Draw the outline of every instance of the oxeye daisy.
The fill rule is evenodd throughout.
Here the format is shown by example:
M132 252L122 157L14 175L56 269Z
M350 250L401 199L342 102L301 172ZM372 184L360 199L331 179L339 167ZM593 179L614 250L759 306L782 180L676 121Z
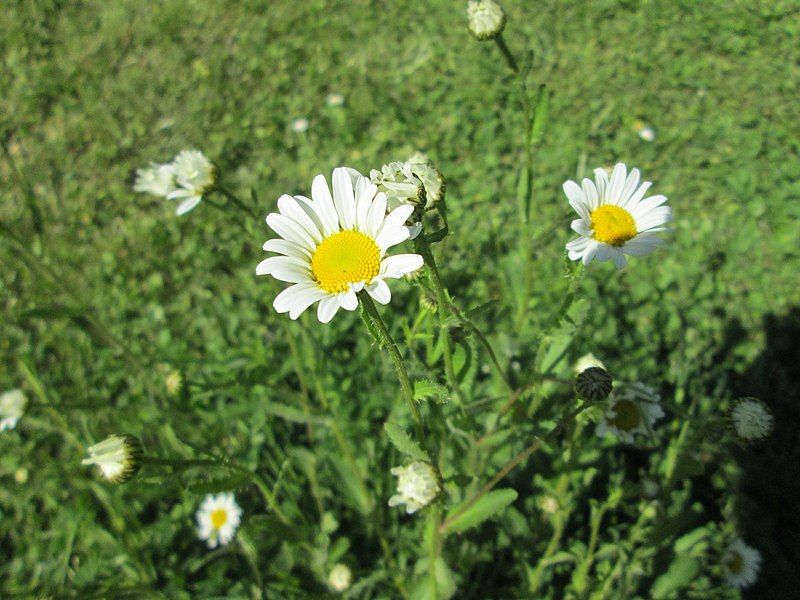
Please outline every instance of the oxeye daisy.
M634 167L628 175L626 165L619 163L613 169L610 178L604 169L595 169L595 181L584 178L580 186L574 181L566 181L562 186L571 206L581 217L572 221L571 227L580 237L566 244L570 260L581 260L586 266L594 259L601 261L612 260L619 270L626 266L625 255L638 256L647 255L664 242L655 234L669 229L663 226L671 219L671 208L661 205L668 200L663 194L644 198L651 182L639 184L640 174Z
M14 429L18 421L24 413L27 403L27 399L21 390L15 389L0 394L0 431Z
M184 150L177 155L171 164L175 176L176 188L165 196L170 200L176 199L181 201L176 210L176 215L182 215L196 207L202 199L202 196L213 189L217 180L217 172L215 167L203 153L197 150Z
M721 561L723 571L729 584L738 588L744 588L750 586L756 581L761 564L761 555L759 551L747 545L740 539L736 539L727 549Z
M665 415L660 403L660 396L651 388L641 383L623 384L613 389L608 399L608 406L606 412L598 424L595 433L600 437L604 437L609 432L613 433L622 441L628 443L634 443L634 434L639 433L649 436L656 421Z
M207 540L208 548L213 548L218 545L226 545L232 540L239 525L242 513L242 509L238 506L232 493L222 493L217 495L210 494L205 497L196 515L199 537L203 540Z
M257 275L271 274L276 279L294 284L276 296L273 306L280 313L289 313L290 318L297 319L312 303L319 302L317 315L320 322L328 323L340 308L355 310L358 304L356 293L364 291L381 304L387 304L392 298L386 279L398 278L423 266L423 258L416 254L386 255L388 249L410 237L409 229L403 225L415 208L409 205L399 206L386 215L386 197L365 177L351 169L340 167L332 171L333 195L324 176L319 174L312 183L311 198L283 195L278 200L278 212L267 215L267 225L281 237L264 243L263 249L282 255L264 259L256 268Z
M427 462L417 461L405 466L393 467L390 472L398 477L397 488L397 493L390 498L388 505L392 507L402 504L406 504L406 513L411 514L433 502L439 496L441 489L437 473L434 467Z

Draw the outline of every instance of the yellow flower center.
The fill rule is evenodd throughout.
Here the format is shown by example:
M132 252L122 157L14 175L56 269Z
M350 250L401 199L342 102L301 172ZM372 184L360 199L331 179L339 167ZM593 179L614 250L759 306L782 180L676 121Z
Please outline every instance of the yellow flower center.
M380 272L380 250L371 238L357 231L348 230L336 233L323 240L316 249L311 261L311 270L313 276L323 290L333 294L341 293L349 290L349 284L356 283L363 281L368 283Z
M219 529L224 526L227 520L227 513L224 508L220 508L213 511L210 516L212 525L215 529Z
M737 552L732 552L730 557L726 561L726 565L730 572L736 575L740 574L744 567L744 560L741 554Z
M590 215L591 221L591 226L594 231L594 236L598 241L615 246L621 246L627 241L636 236L637 232L635 221L628 211L617 206L611 205L603 205L592 211Z
M616 416L607 421L621 431L626 432L630 432L636 428L639 424L641 419L641 413L636 403L629 400L620 400L615 404L614 409Z

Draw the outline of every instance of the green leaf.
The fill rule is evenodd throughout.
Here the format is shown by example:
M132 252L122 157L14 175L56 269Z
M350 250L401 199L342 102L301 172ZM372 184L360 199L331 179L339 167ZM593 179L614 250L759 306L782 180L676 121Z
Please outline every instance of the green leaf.
M549 105L549 93L545 84L541 84L538 89L536 99L536 103L533 112L533 116L531 121L530 142L533 145L539 142L543 133L546 121Z
M324 423L324 418L313 416L305 413L300 409L275 402L268 402L262 404L260 408L265 412L291 422L302 423Z
M431 461L428 456L419 446L417 442L413 441L403 429L399 426L387 421L384 425L384 429L391 443L402 453L416 459L426 461Z
M354 508L364 515L370 514L373 509L372 504L366 490L359 483L362 477L361 474L357 473L354 466L334 455L329 455L328 458L332 463L338 472L340 485L338 489Z
M462 504L454 508L448 513L445 534L462 532L478 525L502 510L516 499L518 495L515 490L508 488L489 492L463 511L461 510Z
M656 600L664 598L673 597L676 592L687 587L699 571L699 565L697 559L690 555L686 554L679 554L666 572L655 581L650 591L650 597Z
M419 402L424 400L431 399L440 404L446 404L449 400L449 392L447 388L442 385L429 380L418 380L414 382L414 399Z

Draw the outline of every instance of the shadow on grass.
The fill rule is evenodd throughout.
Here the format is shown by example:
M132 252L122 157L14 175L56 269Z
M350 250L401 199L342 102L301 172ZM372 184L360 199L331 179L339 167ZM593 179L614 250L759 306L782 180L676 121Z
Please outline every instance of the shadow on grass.
M800 307L794 307L784 316L769 315L764 319L765 348L744 374L733 381L733 392L738 396L755 396L764 401L772 410L775 417L775 431L764 443L738 452L737 460L744 470L736 509L744 542L762 551L762 569L756 584L745 591L744 597L755 599L795 599L800 592L800 459Z

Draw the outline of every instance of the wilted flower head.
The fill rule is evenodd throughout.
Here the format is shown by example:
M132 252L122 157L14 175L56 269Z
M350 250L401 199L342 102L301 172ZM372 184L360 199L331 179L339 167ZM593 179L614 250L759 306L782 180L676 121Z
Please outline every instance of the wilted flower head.
M319 174L312 183L311 198L282 195L278 200L278 212L267 215L267 223L281 238L266 241L262 249L282 255L265 259L256 268L257 275L269 274L277 279L294 284L276 296L273 306L280 313L289 313L290 318L297 319L312 303L319 302L318 319L324 323L329 322L341 307L352 312L358 305L357 293L364 291L380 304L389 304L392 295L385 280L399 278L423 266L422 256L415 254L386 255L389 248L409 238L410 234L404 223L414 209L410 206L399 206L387 214L386 196L357 171L340 166L333 173L333 195L324 176Z
M112 483L119 484L126 482L141 468L143 452L140 442L137 438L129 434L111 434L103 441L88 448L89 458L82 460L82 464L87 465L96 464L103 478Z
M747 545L740 539L736 539L728 548L722 558L721 564L724 573L729 584L738 588L744 588L749 586L754 583L757 578L761 563L761 555L759 551Z
M165 378L165 387L168 395L173 397L179 395L183 388L184 382L183 377L179 370L171 370Z
M662 195L643 198L652 183L646 182L639 186L639 170L634 168L628 176L626 164L618 163L614 168L610 177L604 169L595 169L595 181L584 178L580 185L573 181L564 182L563 188L570 204L580 217L572 221L571 228L581 236L565 244L570 260L581 260L586 266L596 259L600 261L611 260L619 270L626 266L625 255L642 256L649 254L664 242L655 234L669 230L664 226L671 218L671 208L661 205L668 200Z
M347 565L338 562L331 570L328 576L327 582L329 587L336 592L342 592L347 590L350 586L352 582L352 573L350 569Z
M392 468L390 472L398 477L397 494L391 497L388 504L392 507L404 503L408 514L411 514L429 504L437 498L441 490L436 472L433 466L427 462L417 461L408 465Z
M232 493L223 493L216 495L208 494L204 499L196 515L199 537L203 540L207 540L208 548L213 548L218 545L226 545L232 540L240 522L242 511L238 505Z
M202 196L212 190L217 181L217 172L215 167L202 152L195 150L184 150L177 155L172 163L178 188L167 195L167 199L178 199L182 200L175 213L181 215L193 209L202 200Z
M597 402L607 398L611 392L613 387L613 381L610 375L605 369L598 367L588 367L579 373L576 378L575 387L578 396L584 400Z
M491 40L501 34L506 24L506 16L500 5L491 0L470 0L467 5L468 25L470 33L477 39L481 41Z
M136 180L133 187L135 191L146 193L165 198L176 189L175 175L172 163L163 163L161 164L153 162L149 167L142 169L137 169L136 174Z
M639 382L624 384L614 388L608 400L608 408L598 424L595 433L600 437L604 437L607 433L612 432L621 440L627 443L634 443L634 434L639 433L649 435L656 420L664 416L664 412L660 405L660 396L651 388Z
M736 400L729 411L728 416L731 426L738 437L747 442L765 439L772 431L774 424L774 419L768 407L759 399L752 397L747 397Z
M4 392L0 397L0 431L4 431L8 429L14 429L19 419L24 413L25 408L27 404L27 399L21 390L17 389Z

